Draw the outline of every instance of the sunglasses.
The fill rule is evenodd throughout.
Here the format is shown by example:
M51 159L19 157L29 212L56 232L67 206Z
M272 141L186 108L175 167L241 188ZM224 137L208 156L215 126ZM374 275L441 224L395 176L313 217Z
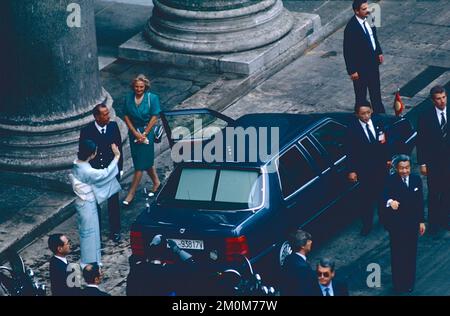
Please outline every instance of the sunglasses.
M317 276L319 277L323 277L322 276L326 278L330 277L330 273L328 272L317 272Z

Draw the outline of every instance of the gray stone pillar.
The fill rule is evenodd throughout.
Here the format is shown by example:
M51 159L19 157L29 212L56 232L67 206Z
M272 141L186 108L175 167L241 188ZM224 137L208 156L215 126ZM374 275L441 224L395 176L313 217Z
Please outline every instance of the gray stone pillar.
M94 18L94 0L4 0L1 5L1 19L2 49L6 55L0 60L0 69L4 76L4 84L0 85L0 169L35 171L42 171L69 168L76 154L80 128L94 119L91 112L94 105L102 101L112 104L112 99L102 87L99 78Z
M153 0L154 4L153 14L148 23L144 32L150 43L165 50L195 54L228 53L243 51L263 46L278 40L289 32L293 25L293 20L289 12L284 8L281 0L264 0L258 1L246 0Z

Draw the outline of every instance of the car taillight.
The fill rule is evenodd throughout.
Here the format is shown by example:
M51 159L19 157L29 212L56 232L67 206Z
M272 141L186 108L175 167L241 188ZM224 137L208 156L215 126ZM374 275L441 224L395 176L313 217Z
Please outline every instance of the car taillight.
M229 261L233 261L240 260L240 255L248 256L249 254L249 249L246 238L245 236L240 236L238 237L234 237L226 238L225 241L225 250L226 260Z
M131 231L130 234L130 240L132 252L133 255L140 256L144 256L145 252L144 251L144 240L142 234L142 232L136 231Z

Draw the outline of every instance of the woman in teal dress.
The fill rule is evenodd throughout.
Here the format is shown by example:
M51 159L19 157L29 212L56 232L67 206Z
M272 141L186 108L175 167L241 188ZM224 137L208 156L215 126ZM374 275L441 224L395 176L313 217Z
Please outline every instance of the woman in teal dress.
M126 206L130 204L134 198L135 193L145 170L153 182L153 187L151 190L151 194L157 191L160 185L160 181L157 174L154 165L154 133L153 128L157 122L160 111L160 106L159 97L155 94L149 92L150 80L143 75L138 75L131 83L132 92L128 93L125 100L124 113L124 120L128 127L129 131L131 154L135 171L130 189L123 203Z

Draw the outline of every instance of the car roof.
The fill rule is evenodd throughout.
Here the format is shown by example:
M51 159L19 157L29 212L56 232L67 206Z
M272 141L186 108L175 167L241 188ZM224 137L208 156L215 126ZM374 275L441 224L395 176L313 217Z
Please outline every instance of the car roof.
M219 166L224 167L259 168L267 164L281 152L282 152L296 140L306 134L317 126L325 122L332 120L344 125L348 126L352 120L355 120L355 114L350 112L330 112L326 113L293 114L289 113L263 113L247 114L242 116L231 123L226 127L240 127L245 130L249 127L253 127L257 128L264 127L268 129L275 126L279 131L279 138L278 151L274 150L270 150L270 155L266 155L262 160L258 153L256 161L230 161L220 162L190 161L185 161L192 167L192 163L196 165L199 164L205 167ZM386 114L374 114L372 119L377 119L390 124L399 118ZM227 153L227 149L226 131L223 138L223 153ZM245 145L245 153L247 156L250 147ZM204 145L210 142L212 140L207 140Z
M239 118L226 127L240 127L245 130L250 127L258 128L265 127L269 130L272 128L278 128L279 134L279 141L278 146L268 154L261 158L258 153L256 161L231 161L210 163L199 161L189 162L192 167L192 163L197 164L204 164L211 167L212 165L231 166L237 166L245 168L254 167L261 167L269 162L296 139L309 131L321 122L326 121L330 118L334 118L339 122L347 121L354 116L350 113L300 114L276 113L259 113L255 114L247 114ZM226 153L227 149L227 144L226 133L223 133L223 152ZM244 149L247 156L250 149L255 149L255 147L251 148L247 142ZM267 148L271 148L270 135L268 137ZM256 151L259 153L259 146ZM267 149L265 153L269 152ZM209 139L206 143L210 142Z
M313 124L326 117L325 115L317 116L301 114L271 113L262 113L260 114L251 114L245 115L236 120L234 126L239 126L244 128L253 127L269 127L267 128L275 127L279 129L280 145L280 149L288 144L302 133L309 129Z

